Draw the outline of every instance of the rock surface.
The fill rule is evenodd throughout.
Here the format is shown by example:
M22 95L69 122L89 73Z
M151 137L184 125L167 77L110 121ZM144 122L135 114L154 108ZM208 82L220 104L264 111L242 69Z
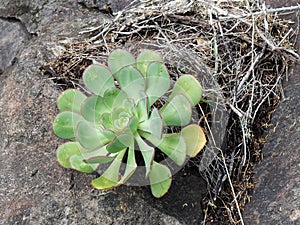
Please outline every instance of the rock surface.
M264 157L262 162L255 170L254 182L256 183L252 200L247 206L244 214L245 224L253 225L264 224L268 225L279 224L285 225L300 224L300 160L299 156L300 152L300 110L299 112L300 105L299 101L300 91L300 65L299 63L291 69L291 73L288 80L283 82L285 98L279 105L272 119L272 128L269 132L269 137L263 151ZM267 2L274 7L297 5L297 1L289 1L285 3L277 0L271 0ZM298 37L296 49L300 50L300 38ZM295 15L289 18L296 20Z
M100 13L109 1L103 0L77 0L0 0L0 194L0 225L15 224L89 224L201 224L201 191L205 189L205 183L195 175L183 179L175 177L174 184L165 198L157 200L152 197L147 188L128 187L124 186L112 191L104 192L93 190L88 182L93 179L93 175L87 175L63 169L56 161L55 149L63 142L52 133L52 121L57 113L56 102L59 90L49 79L42 77L39 67L53 60L63 52L64 44L78 41L84 39L77 33L85 28L99 25L111 16ZM256 178L257 184L253 198L244 215L246 224L300 224L299 185L299 140L299 103L298 99L300 82L298 74L300 70L299 65L290 80L285 85L287 101L282 102L273 119L273 123L278 124L275 134L272 133L264 150L265 158L262 164L256 168ZM113 0L111 6L113 11L122 10L130 1ZM190 189L193 184L197 189Z
M52 81L42 76L39 67L51 61L61 54L64 49L64 44L78 41L85 38L77 34L88 27L96 26L103 22L110 15L103 15L99 10L83 6L72 0L22 0L16 1L0 0L0 58L2 72L0 76L0 219L0 225L15 224L83 224L166 224L198 224L201 219L201 190L205 190L205 185L199 177L195 176L188 177L183 181L175 179L169 194L165 198L157 200L152 197L148 188L128 187L124 186L112 191L101 191L93 190L89 183L95 176L78 173L63 169L56 161L56 154L55 149L63 142L52 133L52 122L57 112L56 101L59 91ZM116 0L113 6L122 7ZM188 188L194 184L197 191Z
M258 165L255 171L254 181L256 183L252 200L246 207L245 218L246 224L252 225L259 224L280 224L284 225L295 224L300 224L300 161L299 157L300 149L299 145L300 129L300 110L299 112L300 81L299 77L300 69L299 64L293 71L289 81L284 83L286 100L279 104L277 111L274 114L272 119L273 123L273 128L269 132L269 137L263 151L264 157L262 163Z
M16 20L14 20L0 19L0 28L1 26L0 35L0 41L1 45L0 52L1 57L0 66L0 73L4 71L8 66L12 65L15 60L16 55L18 55L20 48L22 48L26 43L29 37L28 36L27 32L21 24L21 23Z

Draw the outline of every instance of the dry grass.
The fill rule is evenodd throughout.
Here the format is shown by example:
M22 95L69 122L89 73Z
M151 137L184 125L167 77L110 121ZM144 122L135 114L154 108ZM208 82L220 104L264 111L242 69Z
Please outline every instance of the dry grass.
M260 149L264 142L261 131L268 127L270 116L276 105L282 97L281 82L282 78L286 76L291 63L299 59L293 48L292 40L298 34L298 30L292 29L290 22L279 18L280 13L294 13L299 10L299 6L275 9L269 9L262 1L238 0L225 1L177 0L173 1L151 0L135 1L125 9L119 12L106 23L80 32L89 35L88 42L71 45L53 67L49 66L42 67L51 77L62 85L79 87L83 69L93 62L103 62L111 50L117 48L126 48L137 55L142 48L154 49L164 56L171 75L175 80L182 74L192 74L200 80L204 88L204 96L207 102L209 111L200 109L202 114L199 121L206 129L209 142L205 150L195 161L201 174L208 183L208 195L203 201L204 224L222 224L226 219L226 224L243 224L242 211L246 203L250 201L252 190L254 186L252 179L253 167L261 156Z

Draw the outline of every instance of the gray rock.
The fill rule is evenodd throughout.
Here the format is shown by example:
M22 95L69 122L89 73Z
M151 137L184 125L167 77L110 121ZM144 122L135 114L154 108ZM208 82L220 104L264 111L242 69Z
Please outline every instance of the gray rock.
M178 178L165 198L159 200L153 199L147 188L129 187L123 186L113 191L97 191L92 189L89 183L95 176L62 169L56 161L56 147L63 142L52 133L52 121L57 113L56 102L60 90L50 80L42 76L39 67L59 56L65 48L65 44L79 41L85 38L79 32L89 27L96 26L105 20L100 11L92 8L95 1L79 1L87 3L85 8L71 0L16 0L0 0L0 32L1 62L2 73L0 77L0 216L0 225L15 224L161 224L199 224L201 220L201 191L205 190L205 184L195 176L188 178ZM299 223L299 153L299 142L294 141L299 137L299 117L297 96L299 96L299 81L295 78L285 87L290 100L282 103L273 120L280 122L277 128L277 133L270 138L265 150L265 159L261 167L256 170L258 183L251 203L245 213L245 221L251 224L295 224ZM130 1L116 1L111 4L115 12L125 7ZM97 1L99 9L107 1ZM193 184L196 189L190 189Z
M251 225L260 224L281 224L285 225L296 224L300 224L300 161L299 156L300 150L299 146L300 128L300 113L299 109L300 83L299 74L300 70L300 66L294 67L294 71L289 81L284 84L285 88L285 92L287 100L280 104L272 119L274 128L270 132L266 145L263 150L264 158L261 164L256 167L254 179L256 183L252 200L247 206L244 214L246 223Z
M0 225L15 224L80 224L84 225L97 224L187 224L198 223L201 219L201 198L195 197L196 192L187 193L186 188L180 183L171 190L169 196L161 200L154 199L147 188L131 187L123 186L113 191L94 191L89 183L95 176L63 169L56 161L56 148L63 142L52 133L52 122L57 113L56 100L60 91L52 82L41 74L40 66L52 61L64 51L65 44L82 40L84 36L78 35L78 32L90 26L96 25L104 21L102 14L97 11L84 10L72 0L48 1L1 1L0 2L0 12L2 17L14 19L1 21L2 26L6 28L1 34L0 40L11 39L9 43L13 43L17 35L20 44L12 44L5 52L5 65L13 64L5 69L0 77L0 206ZM194 182L200 190L205 190L204 185L197 177L192 177L196 182L187 179L182 183ZM26 36L34 31L38 34L27 41ZM184 194L189 195L190 199L179 198ZM16 64L11 63L13 58L17 58ZM22 30L22 26L26 26L27 32ZM172 197L178 193L183 193L176 197ZM176 213L181 211L185 214Z
M252 200L246 207L244 214L245 224L253 225L264 224L269 225L278 224L287 225L300 224L300 160L299 156L300 152L300 110L299 112L300 105L299 101L300 91L300 64L293 66L288 81L283 82L285 96L285 100L280 103L272 118L272 128L269 132L267 143L263 149L264 159L256 168L254 178L255 186ZM296 0L284 2L277 0L270 0L267 3L275 7L289 6L298 4ZM300 39L298 38L296 49L300 50ZM290 19L295 20L295 14L289 15Z
M7 67L11 66L13 62L17 59L16 58L20 51L27 42L29 38L27 32L21 24L21 23L15 20L8 20L0 19L0 28L1 26L0 35L0 73L4 71Z
M130 4L133 4L133 1L131 0L78 0L78 2L88 8L92 8L100 10L107 13L111 12L111 13L115 12L115 13L124 9ZM134 4L138 4L139 1L136 1ZM108 9L109 8L111 9Z
M42 11L43 8L48 1L46 0L32 0L34 1L26 0L0 0L0 16L3 18L14 18L20 20L27 28L29 33L35 33L37 29L38 24L40 20L39 12Z

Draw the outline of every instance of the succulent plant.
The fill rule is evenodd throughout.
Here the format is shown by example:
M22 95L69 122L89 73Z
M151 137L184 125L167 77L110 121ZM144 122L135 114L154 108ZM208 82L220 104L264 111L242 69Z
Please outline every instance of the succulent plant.
M95 64L86 68L83 74L83 81L90 94L85 94L75 89L68 89L59 96L57 104L60 111L53 123L54 133L59 137L70 141L63 144L57 149L57 157L60 164L66 168L71 168L86 173L90 173L96 170L100 164L110 163L108 168L97 178L92 181L92 185L98 189L109 189L123 184L133 175L137 168L136 151L140 151L145 169L145 177L149 178L152 194L156 197L161 197L167 192L171 184L171 170L165 165L153 159L155 154L159 149L179 166L183 165L187 157L193 157L199 153L206 143L206 138L201 128L196 124L190 124L192 113L192 108L201 100L202 88L198 81L191 75L183 75L176 81L164 105L157 103L169 91L171 85L170 76L161 56L153 51L145 50L135 59L130 53L124 50L114 50L108 58L108 66ZM181 127L180 133L166 133L166 128L175 126ZM120 168L125 162L126 166L122 175Z

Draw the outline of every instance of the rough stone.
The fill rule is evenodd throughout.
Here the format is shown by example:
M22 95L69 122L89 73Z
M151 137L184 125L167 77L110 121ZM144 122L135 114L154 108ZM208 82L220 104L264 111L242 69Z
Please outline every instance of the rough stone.
M300 80L299 76L300 70L300 64L296 64L291 70L288 80L284 80L283 84L285 96L283 100L278 107L272 118L272 126L268 136L267 143L262 151L264 156L262 163L256 167L254 176L255 186L252 200L247 206L244 215L245 224L253 225L260 224L278 224L287 225L300 224L300 161L299 157L300 149L299 145L300 143L300 110L299 112ZM297 5L297 1L284 2L276 0L271 0L266 2L274 7L279 7ZM300 40L298 37L296 49L300 50ZM289 15L289 19L296 20L295 15Z
M196 176L192 176L182 181L180 177L174 178L174 184L165 198L157 200L152 197L147 188L130 187L124 186L112 191L97 191L92 189L88 181L92 180L93 176L63 169L55 160L56 156L55 149L63 142L52 133L52 121L57 113L56 102L59 90L49 79L42 77L39 67L59 56L67 43L79 41L85 37L78 33L88 27L97 26L108 18L90 4L98 4L99 9L107 1L86 1L86 8L72 0L0 0L0 27L1 65L3 69L0 80L0 225L15 224L135 224L200 224L201 218L201 189L205 189L205 184ZM299 224L299 156L299 111L299 79L296 75L300 71L298 66L291 79L285 86L287 101L282 102L273 119L273 123L278 125L275 133L271 135L264 150L265 158L262 164L256 170L256 178L257 183L252 203L248 206L244 216L247 224ZM112 1L113 12L116 12L126 6L130 1L117 1ZM196 191L189 188L192 184L200 189Z
M28 41L28 37L27 33L22 26L18 21L15 21L0 19L0 28L1 26L0 35L0 75L7 67L11 66L16 59L16 57L20 51L27 42Z
M288 82L284 83L286 100L281 103L272 118L273 128L269 132L269 137L263 150L264 158L262 162L255 170L254 182L256 183L252 200L248 205L244 214L247 224L281 224L285 225L292 224L300 224L300 191L299 187L300 179L300 161L299 156L300 150L299 146L300 126L299 98L300 92L300 78L299 80L300 64L293 70Z
M19 20L25 25L28 30L29 33L35 33L39 22L40 22L40 18L38 13L41 12L44 6L47 2L47 0L32 0L34 1L26 0L13 0L15 1L7 0L1 0L0 3L0 14L2 18L14 18Z
M63 169L56 161L56 154L55 150L62 141L53 134L52 127L52 121L57 113L56 100L60 91L47 77L43 77L39 69L41 65L53 60L62 53L65 44L82 40L85 36L79 35L79 31L103 22L106 17L100 11L86 9L72 0L46 1L16 1L0 0L0 17L7 19L1 20L1 28L5 25L6 31L0 33L0 40L9 40L13 42L18 31L20 40L24 33L24 41L29 34L30 38L26 42L10 46L5 56L10 67L5 68L0 77L0 203L0 225L15 224L80 224L84 225L97 224L170 224L198 224L201 220L201 190L205 190L205 185L199 177L192 176L184 181L174 179L174 184L166 198L157 200L152 197L148 188L131 187L123 186L113 191L94 191L89 183L95 176ZM199 187L199 192L190 192L189 187L192 183ZM16 57L16 63L10 63ZM33 37L30 33L36 33ZM24 27L25 31L21 32Z
M84 5L85 7L90 8L98 9L108 13L118 12L118 11L122 10L128 6L128 5L133 3L133 1L131 0L112 0L114 1L108 0L79 0L78 2ZM137 0L135 4L138 2ZM110 7L110 9L107 8Z

